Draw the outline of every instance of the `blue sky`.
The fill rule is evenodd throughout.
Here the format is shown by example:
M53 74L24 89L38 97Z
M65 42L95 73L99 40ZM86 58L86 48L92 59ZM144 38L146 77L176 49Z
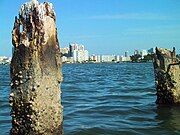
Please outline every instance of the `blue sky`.
M48 0L53 3L57 16L58 35L61 47L67 46L69 42L76 42L82 44L84 44L91 54L118 54L123 55L125 51L129 51L131 53L136 49L148 49L155 46L163 47L167 48L171 48L175 46L178 53L180 53L180 0ZM29 0L0 0L0 55L12 56L11 55L12 46L11 41L11 31L13 27L14 18L18 13L20 6ZM43 2L43 0L38 1Z

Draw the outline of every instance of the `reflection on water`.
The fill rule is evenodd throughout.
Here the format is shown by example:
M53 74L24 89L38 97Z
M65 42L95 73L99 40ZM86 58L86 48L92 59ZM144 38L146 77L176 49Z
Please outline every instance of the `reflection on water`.
M62 97L64 109L64 129L65 135L137 135L176 135L180 134L180 107L159 107L155 104L156 96L156 91L154 85L154 77L152 63L136 64L128 63L126 64L71 64L63 65L64 82L62 84L62 90L63 92ZM9 115L10 110L8 103L8 96L10 89L9 85L10 81L9 74L9 66L0 65L0 135L8 135L11 125L11 119Z
M168 131L173 132L178 134L179 133L180 135L180 107L176 106L177 107L172 107L165 106L161 107L157 107L157 115L156 119L161 122L159 124L158 126L163 128L167 128Z

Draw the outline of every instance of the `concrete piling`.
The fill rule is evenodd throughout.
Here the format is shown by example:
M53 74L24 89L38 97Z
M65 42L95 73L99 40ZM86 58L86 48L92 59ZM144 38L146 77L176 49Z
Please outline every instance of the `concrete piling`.
M156 102L157 104L168 105L175 105L180 104L180 61L176 56L175 48L173 48L173 51L171 51L167 49L160 48L156 48L156 52L154 56L154 63L153 61L154 67L155 75L157 94L157 98Z
M10 105L12 106L11 114L12 118L12 128L9 134L16 135L61 135L62 133L63 112L63 108L61 104L61 96L60 83L62 82L61 63L59 43L57 38L56 17L52 4L47 2L40 3L36 0L31 1L26 3L21 6L18 17L15 17L15 21L14 26L12 33L12 42L14 47L13 56L11 63L10 69L11 79L11 92L9 98Z

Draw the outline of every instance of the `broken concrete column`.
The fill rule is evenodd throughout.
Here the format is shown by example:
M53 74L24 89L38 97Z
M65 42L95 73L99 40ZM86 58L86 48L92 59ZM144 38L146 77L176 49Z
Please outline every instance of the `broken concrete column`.
M162 104L171 105L180 104L180 62L178 58L176 58L175 48L173 48L173 51L172 51L165 49L160 48L156 48L156 52L154 58L154 67L156 84L157 94L157 98L156 103L158 104Z
M12 42L14 46L13 59L12 57L10 73L11 71L11 90L9 102L12 107L11 113L12 119L12 128L9 134L16 135L56 135L62 135L63 109L61 105L61 95L60 84L62 80L60 50L57 35L56 23L55 22L56 17L51 3L45 2L41 4L36 0L31 1L21 6L19 13L19 17L16 17L12 34Z

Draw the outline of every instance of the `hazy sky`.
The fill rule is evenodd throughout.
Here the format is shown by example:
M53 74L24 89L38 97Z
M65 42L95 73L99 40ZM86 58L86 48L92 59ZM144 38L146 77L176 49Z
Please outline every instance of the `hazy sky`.
M180 0L48 0L53 3L57 16L57 21L58 33L61 47L67 46L69 42L76 42L82 44L84 44L91 54L118 54L122 55L126 51L132 52L135 49L148 49L155 46L170 48L175 46L179 54L180 52ZM29 0L0 0L0 55L12 56L11 55L12 46L11 41L11 31L13 27L14 18L18 13L20 6ZM43 2L43 0L38 1Z

